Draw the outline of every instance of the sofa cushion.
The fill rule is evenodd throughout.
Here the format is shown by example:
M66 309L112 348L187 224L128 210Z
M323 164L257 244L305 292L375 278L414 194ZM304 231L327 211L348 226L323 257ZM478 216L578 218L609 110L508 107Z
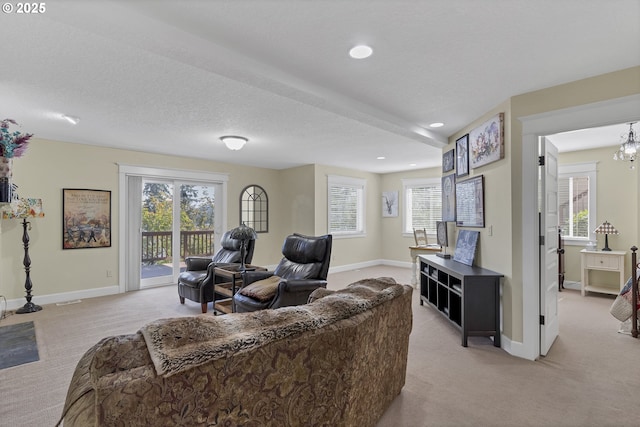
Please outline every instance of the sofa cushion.
M241 294L258 300L264 302L271 300L275 295L281 278L274 275L262 280L254 282L242 288L239 292Z

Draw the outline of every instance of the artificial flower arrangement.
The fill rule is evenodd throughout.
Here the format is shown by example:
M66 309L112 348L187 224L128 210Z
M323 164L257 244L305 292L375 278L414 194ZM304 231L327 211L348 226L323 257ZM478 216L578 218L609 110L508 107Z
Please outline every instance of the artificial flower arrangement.
M21 133L18 131L10 132L9 129L10 124L18 125L17 122L11 119L5 119L0 122L0 157L10 158L17 157L21 157L26 151L29 141L33 134L25 133Z

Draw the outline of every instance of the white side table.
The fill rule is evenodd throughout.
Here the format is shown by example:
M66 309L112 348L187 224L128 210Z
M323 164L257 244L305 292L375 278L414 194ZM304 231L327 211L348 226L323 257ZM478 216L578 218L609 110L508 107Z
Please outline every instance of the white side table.
M581 283L581 295L585 296L586 291L617 295L624 286L625 282L625 259L626 251L589 251L584 248L581 253L582 278ZM619 289L590 283L589 278L589 270L594 270L616 272L619 274Z

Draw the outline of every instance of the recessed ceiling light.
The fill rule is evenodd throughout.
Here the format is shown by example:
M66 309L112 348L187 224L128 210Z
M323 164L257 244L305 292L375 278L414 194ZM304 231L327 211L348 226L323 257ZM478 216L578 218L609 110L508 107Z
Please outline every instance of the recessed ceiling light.
M414 167L418 165L416 163L412 163L408 165L412 167Z
M440 122L433 122L435 123L431 123L429 126L433 128L438 128L444 126L444 123Z
M387 158L383 156L379 156L378 155L377 160L383 160Z
M79 122L79 118L80 117L63 114L61 117L70 123L74 125L77 125Z
M357 45L352 48L349 52L350 56L355 59L362 59L367 58L372 55L373 50L372 49L372 48L366 45Z

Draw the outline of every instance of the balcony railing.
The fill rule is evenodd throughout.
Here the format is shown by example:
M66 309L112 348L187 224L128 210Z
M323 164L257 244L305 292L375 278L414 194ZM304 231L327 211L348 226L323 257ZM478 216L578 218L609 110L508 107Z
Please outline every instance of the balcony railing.
M152 264L159 261L163 261L172 256L172 232L169 231L165 232L142 232L142 255L141 260L143 264ZM180 256L181 260L189 256L209 256L213 254L213 245L214 231L180 231Z

